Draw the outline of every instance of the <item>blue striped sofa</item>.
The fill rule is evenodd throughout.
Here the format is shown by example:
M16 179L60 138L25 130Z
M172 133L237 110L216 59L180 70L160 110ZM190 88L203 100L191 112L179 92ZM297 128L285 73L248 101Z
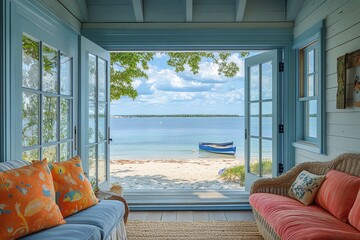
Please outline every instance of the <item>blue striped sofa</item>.
M96 205L65 218L66 224L61 225L26 236L21 239L28 240L36 240L40 239L44 240L48 239L55 240L98 240L102 239L111 240L126 240L126 235L124 219L125 209L124 202L113 200L102 200ZM11 161L0 163L0 172L6 171L28 165L28 162L20 160Z

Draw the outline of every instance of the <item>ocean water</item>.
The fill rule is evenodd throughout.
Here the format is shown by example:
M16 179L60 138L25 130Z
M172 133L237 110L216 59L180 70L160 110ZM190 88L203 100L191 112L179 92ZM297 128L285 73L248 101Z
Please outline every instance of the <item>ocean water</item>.
M110 160L120 159L135 160L162 159L187 159L207 157L220 158L234 158L234 156L221 155L203 152L198 150L198 142L224 142L233 141L237 149L235 157L244 159L244 117L153 117L139 118L135 117L133 118L110 118L111 134L113 141L110 146ZM263 125L263 131L271 134L271 118L265 118ZM263 153L271 154L271 143L265 143L263 146ZM258 150L254 149L255 153Z

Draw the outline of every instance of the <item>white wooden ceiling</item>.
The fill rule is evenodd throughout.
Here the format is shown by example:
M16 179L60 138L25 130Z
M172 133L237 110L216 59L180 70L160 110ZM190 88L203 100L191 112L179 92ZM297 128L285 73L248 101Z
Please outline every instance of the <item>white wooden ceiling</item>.
M192 23L219 23L254 22L280 22L293 21L302 5L304 0L58 0L65 8L81 22L86 23Z

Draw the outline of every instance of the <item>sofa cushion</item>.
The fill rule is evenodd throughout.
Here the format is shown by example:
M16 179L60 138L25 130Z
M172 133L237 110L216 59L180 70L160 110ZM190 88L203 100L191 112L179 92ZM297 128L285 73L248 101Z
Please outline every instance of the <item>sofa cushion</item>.
M360 239L360 232L358 231L350 225L342 222L315 204L306 206L294 199L287 197L278 195L263 193L257 193L250 196L250 203L255 210L264 218L275 231L281 239L302 239L329 239L327 240L336 239L349 240Z
M358 230L360 231L360 190L357 195L357 197L354 204L351 209L349 213L349 223Z
M90 225L80 224L65 224L61 225L29 235L20 239L25 240L37 240L41 239L62 240L66 239L67 240L97 240L101 239L101 234L99 228Z
M96 205L84 211L79 212L66 218L65 219L68 224L86 224L96 226L100 229L102 239L106 239L112 230L116 225L123 217L125 212L124 204L122 202L114 200L102 200Z
M297 177L293 184L291 186L289 190L289 196L301 202L306 205L308 205L312 204L315 199L317 192L325 178L325 176L323 175L316 175L304 170L297 176Z
M22 236L61 224L65 223L58 207L55 202L55 194L52 177L46 160L30 165L11 170L0 172L0 239L10 239L22 237Z
M92 206L98 203L98 200L94 194L92 187L88 179L84 175L81 161L80 157L76 156L67 161L61 162L53 162L49 163L49 167L50 167L53 178L56 195L56 202L58 205L63 216L66 217L80 211Z
M343 222L347 222L348 218L349 212L355 201L358 192L360 188L360 177L353 176L349 174L334 170L330 170L326 175L326 178L319 190L317 194L316 200L316 204L329 212L337 218Z

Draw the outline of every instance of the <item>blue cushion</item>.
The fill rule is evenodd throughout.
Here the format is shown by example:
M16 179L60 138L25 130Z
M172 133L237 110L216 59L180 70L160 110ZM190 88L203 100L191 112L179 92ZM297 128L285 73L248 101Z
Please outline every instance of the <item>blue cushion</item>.
M100 239L107 239L107 238L112 230L119 222L123 218L125 211L124 205L121 201L113 200L102 200L96 205L77 213L65 218L66 224L86 224L96 226L101 229L100 230L102 238Z
M10 170L24 166L30 165L30 162L29 162L22 160L12 160L14 161L2 162L0 164L0 172L1 172L5 171Z
M81 224L64 224L52 228L43 230L39 232L29 235L20 239L25 240L65 240L63 239L70 240L97 240L101 239L101 234L98 228L94 226Z

